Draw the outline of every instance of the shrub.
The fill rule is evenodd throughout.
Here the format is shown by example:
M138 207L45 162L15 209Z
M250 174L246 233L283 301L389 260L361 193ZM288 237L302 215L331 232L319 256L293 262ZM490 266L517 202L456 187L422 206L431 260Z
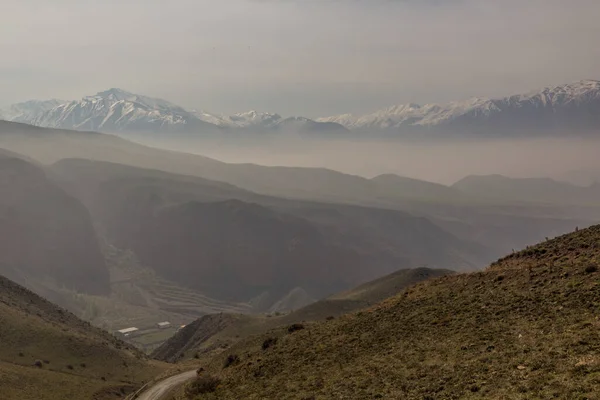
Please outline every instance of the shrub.
M197 378L185 387L185 394L188 399L192 399L196 396L200 394L210 393L215 392L221 381L218 377L214 376L205 375Z
M233 365L234 365L238 364L240 360L238 355L229 355L225 361L224 366L224 368L227 368Z
M589 273L593 273L598 271L598 267L595 265L590 265L585 268L585 272L589 274Z
M325 320L330 321L335 319L335 317L333 316L329 316L325 318L327 319Z
M73 370L74 369L73 365L70 365L70 364L66 366L68 368L66 369Z
M87 367L86 363L82 363L81 362L80 367L85 368Z
M293 333L297 331L305 329L303 324L294 324L288 327L288 333Z
M271 347L275 345L276 345L278 339L273 337L269 337L271 338L268 338L263 342L262 347L263 350L266 350Z
M36 360L33 365L39 368L42 368L43 364L41 360Z

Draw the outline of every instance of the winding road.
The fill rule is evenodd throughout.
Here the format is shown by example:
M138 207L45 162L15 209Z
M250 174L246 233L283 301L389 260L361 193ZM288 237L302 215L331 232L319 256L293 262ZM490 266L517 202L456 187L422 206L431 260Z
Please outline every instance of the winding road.
M137 397L137 400L163 400L164 396L171 393L175 388L194 378L196 375L196 370L190 371L177 375L171 377L163 380L157 383L153 386L142 393Z

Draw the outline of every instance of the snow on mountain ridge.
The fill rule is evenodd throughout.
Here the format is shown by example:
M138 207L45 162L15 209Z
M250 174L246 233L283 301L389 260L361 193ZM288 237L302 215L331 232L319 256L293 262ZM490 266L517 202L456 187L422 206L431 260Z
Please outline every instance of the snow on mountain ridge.
M87 96L80 100L60 104L51 109L32 117L28 123L45 127L116 132L129 130L134 131L151 130L160 130L166 128L175 128L192 123L198 125L204 124L208 127L213 126L199 120L186 110L167 101L138 95L119 89L114 88L91 96Z
M65 102L63 101L54 99L49 100L31 100L15 104L0 110L0 119L3 119L15 122L21 122L26 123L36 115L47 111Z
M600 81L594 80L586 80L575 83L546 88L524 94L495 99L481 98L473 98L462 101L451 102L445 105L435 104L418 105L413 103L393 106L365 115L346 114L316 119L320 122L335 122L353 130L374 128L385 129L408 127L435 127L450 124L460 119L485 119L515 109L522 109L527 106L553 110L578 105L587 102L600 101Z

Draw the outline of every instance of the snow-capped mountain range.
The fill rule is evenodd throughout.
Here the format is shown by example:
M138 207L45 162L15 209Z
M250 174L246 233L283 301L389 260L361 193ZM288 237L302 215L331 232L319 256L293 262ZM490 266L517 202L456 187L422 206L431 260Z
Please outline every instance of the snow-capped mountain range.
M578 82L544 89L526 94L495 99L477 98L445 104L407 104L394 106L365 115L346 114L314 120L302 117L285 118L275 113L251 111L227 116L200 111L188 110L164 100L138 95L119 89L112 89L75 101L66 102L57 100L39 101L35 100L13 105L0 111L0 119L47 127L108 132L175 132L196 133L233 131L240 130L257 132L290 131L305 133L347 133L351 131L374 133L428 132L470 132L483 133L512 130L558 130L562 129L592 131L600 130L600 81L585 80Z
M78 101L62 102L57 100L41 101L30 101L13 105L0 111L0 119L4 119L43 127L119 133L136 132L174 132L195 133L218 132L241 129L261 131L270 130L294 130L298 132L340 131L345 132L345 128L338 124L326 122L318 122L302 117L283 118L277 114L253 111L226 116L199 111L187 110L168 101L135 94L119 89L114 88L91 96L87 96Z
M319 122L332 122L340 124L351 130L388 130L401 131L405 129L445 129L462 131L476 129L505 129L556 128L600 128L600 81L592 80L585 80L576 83L557 86L525 94L496 99L478 98L443 105L437 104L420 105L416 104L397 105L365 115L357 115L347 114L318 119Z

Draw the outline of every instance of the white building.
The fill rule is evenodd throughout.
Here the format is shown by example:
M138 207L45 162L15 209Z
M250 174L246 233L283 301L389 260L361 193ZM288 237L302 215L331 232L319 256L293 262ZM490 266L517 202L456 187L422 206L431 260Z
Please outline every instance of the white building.
M163 329L168 328L171 326L171 323L167 321L163 322L161 322L157 323L157 326L159 329Z
M119 330L116 332L124 337L127 337L134 333L139 331L139 329L135 327L129 327L131 328L121 329L123 330Z

